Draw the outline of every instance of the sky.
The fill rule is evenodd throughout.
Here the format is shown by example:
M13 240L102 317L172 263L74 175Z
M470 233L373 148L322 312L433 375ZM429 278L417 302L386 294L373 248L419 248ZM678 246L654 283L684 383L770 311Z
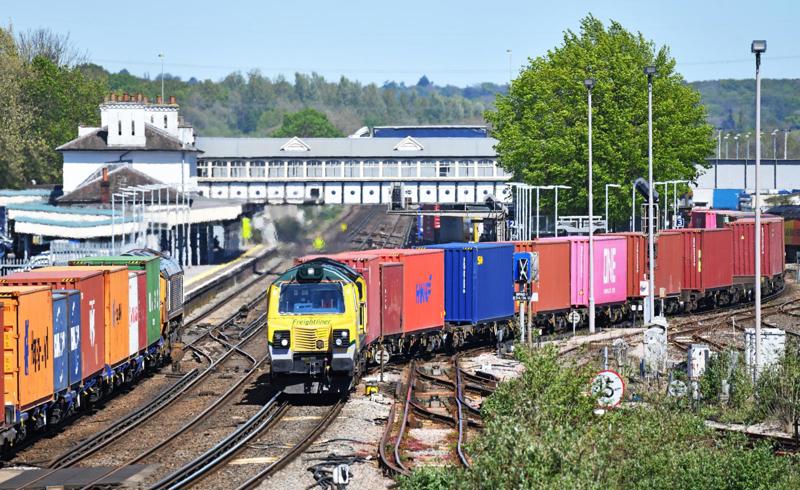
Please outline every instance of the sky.
M606 22L611 18L660 45L668 45L678 64L677 68L688 81L753 77L754 63L749 47L752 39L766 39L769 45L761 66L763 78L800 78L800 43L796 42L800 19L800 0L742 1L677 0L513 1L433 0L373 1L220 1L196 0L189 2L149 1L127 2L2 0L0 22L18 31L42 27L69 34L76 46L87 51L91 60L111 71L126 69L133 74L157 76L161 69L158 53L164 53L165 72L182 77L217 80L234 71L245 73L256 68L269 77L282 74L291 80L295 72L316 72L331 80L343 76L366 83L393 81L415 84L423 73L437 85L470 85L482 82L504 83L527 61L562 43L564 30L578 30L580 19L589 13Z

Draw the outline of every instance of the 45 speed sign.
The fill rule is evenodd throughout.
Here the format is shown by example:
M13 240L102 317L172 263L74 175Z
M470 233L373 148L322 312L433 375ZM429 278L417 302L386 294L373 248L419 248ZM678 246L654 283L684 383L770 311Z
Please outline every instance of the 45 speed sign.
M618 406L621 402L625 391L625 385L621 376L616 372L609 370L599 371L592 381L591 388L591 394L597 398L598 402L602 407L609 408Z

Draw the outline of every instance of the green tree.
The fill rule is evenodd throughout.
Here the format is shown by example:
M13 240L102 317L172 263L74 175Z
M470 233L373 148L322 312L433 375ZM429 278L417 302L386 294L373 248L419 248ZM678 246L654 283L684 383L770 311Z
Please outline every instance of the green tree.
M639 33L631 33L613 20L607 28L591 15L581 20L580 32L565 31L563 43L543 56L530 60L526 69L512 83L509 94L497 96L496 110L486 112L485 116L492 126L492 133L499 141L496 147L501 165L514 174L517 180L539 185L564 184L572 186L572 192L562 194L568 212L585 213L588 190L587 91L582 82L589 76L596 80L593 96L593 145L595 209L601 209L605 183L618 183L627 186L636 178L647 175L647 80L642 70L645 65L655 65L658 73L654 80L654 176L656 180L696 179L696 164L703 164L715 146L699 94L687 85L675 69L675 62L666 46L658 48ZM622 187L611 195L612 220L620 221L630 214L629 191ZM542 199L546 204L552 198L546 192Z
M88 79L80 70L58 65L45 56L35 56L30 65L31 75L23 82L24 98L28 106L35 108L32 130L46 145L46 151L42 158L29 162L28 177L36 180L41 183L55 183L61 180L62 157L54 148L76 137L78 125L98 126L99 122L98 106L107 90L104 81Z
M342 132L338 129L330 122L325 114L314 109L308 108L294 113L284 114L282 126L275 131L274 136L279 137L338 137L343 136Z

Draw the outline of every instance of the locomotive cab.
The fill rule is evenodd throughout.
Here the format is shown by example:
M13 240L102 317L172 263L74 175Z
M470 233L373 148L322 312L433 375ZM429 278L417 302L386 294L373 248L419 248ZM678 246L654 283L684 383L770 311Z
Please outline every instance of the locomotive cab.
M316 259L292 268L276 280L270 287L268 297L268 337L272 383L288 393L347 392L363 371L364 359L362 349L367 330L366 317L366 283L363 277L345 265L329 259Z

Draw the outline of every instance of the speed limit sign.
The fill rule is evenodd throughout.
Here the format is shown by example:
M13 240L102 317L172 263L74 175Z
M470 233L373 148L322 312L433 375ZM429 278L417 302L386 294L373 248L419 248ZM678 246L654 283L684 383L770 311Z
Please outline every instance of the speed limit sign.
M591 394L597 398L598 402L602 407L609 408L618 406L622 401L625 389L625 385L621 376L616 372L609 370L605 370L599 372L593 379L591 387Z

